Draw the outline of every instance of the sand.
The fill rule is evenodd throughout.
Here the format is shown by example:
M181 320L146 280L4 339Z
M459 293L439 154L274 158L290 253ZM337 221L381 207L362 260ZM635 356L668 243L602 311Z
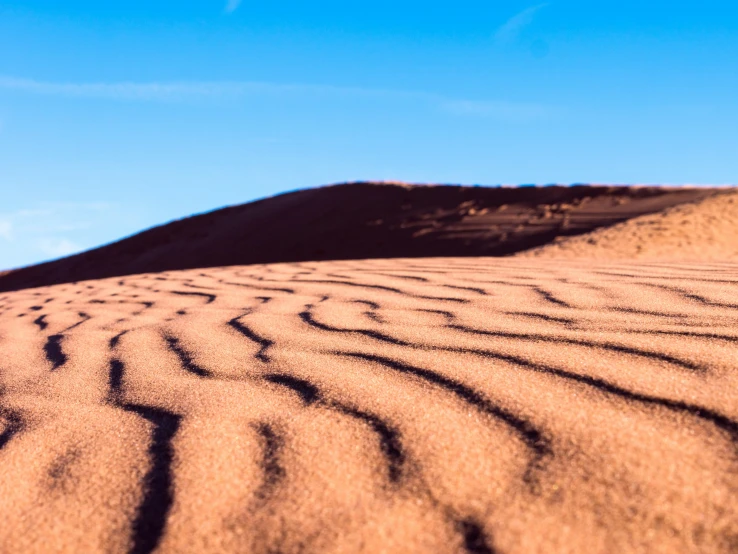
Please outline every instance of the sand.
M518 253L522 257L610 259L717 261L738 260L738 193L733 189L729 189L718 195L668 208L656 213L633 218L609 227L604 227L579 236L561 236L549 244Z
M394 258L506 256L551 243L555 239L583 233L679 205L713 197L725 191L718 188L619 186L478 187L363 183L354 183L297 191L176 221L137 234L109 245L58 260L0 274L0 292L77 281L154 272L238 265L307 261Z
M738 263L563 261L538 259L440 258L295 263L171 271L0 293L0 552L243 552L264 553L411 552L510 553L569 552L737 553L738 547Z

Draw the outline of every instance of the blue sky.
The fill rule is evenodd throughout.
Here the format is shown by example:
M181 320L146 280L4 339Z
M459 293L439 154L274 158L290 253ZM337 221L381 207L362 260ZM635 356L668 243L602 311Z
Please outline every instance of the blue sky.
M575 182L705 184L738 182L738 6L735 2L591 1L519 2L322 1L238 0L160 1L0 0L0 268L16 267L86 249L172 219L297 188L350 180L394 180L474 184Z

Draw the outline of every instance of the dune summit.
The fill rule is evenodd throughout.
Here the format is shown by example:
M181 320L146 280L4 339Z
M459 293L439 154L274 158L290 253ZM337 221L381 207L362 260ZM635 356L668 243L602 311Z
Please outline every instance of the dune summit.
M738 192L730 188L723 193L697 201L672 207L659 212L630 219L609 227L604 227L583 235L558 237L552 243L517 254L526 257L569 258L624 259L726 261L738 259Z
M548 244L560 237L578 235L629 219L720 194L722 189L692 188L585 186L560 186L504 188L356 183L297 191L176 221L74 256L13 271L0 276L0 291L141 273L246 264L320 260L456 256L505 256Z
M24 290L0 295L0 552L265 553L443 552L448 553L729 553L738 551L738 302L738 264L573 262L521 259L439 258L296 263L163 272Z

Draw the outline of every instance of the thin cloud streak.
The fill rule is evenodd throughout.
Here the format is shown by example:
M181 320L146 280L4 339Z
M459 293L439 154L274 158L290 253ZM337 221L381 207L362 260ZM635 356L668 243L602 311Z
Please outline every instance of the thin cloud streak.
M59 237L52 237L50 238L44 238L38 241L38 246L41 251L48 255L56 257L60 257L76 253L84 249L83 247L65 238Z
M319 93L326 94L416 96L424 93L412 93L380 89L371 89L356 87L340 87L325 85L286 84L263 82L178 82L159 83L155 82L146 83L126 82L96 83L67 83L49 82L10 77L0 77L0 89L43 95L120 100L170 100L186 97L238 96L257 93Z
M11 212L0 213L0 270L8 269L13 264L8 262L9 257L22 251L33 252L46 257L59 257L80 251L85 248L75 240L74 234L103 224L112 205L104 202L63 202L44 202L35 207L19 209Z
M127 82L105 83L58 83L8 77L0 77L0 89L43 95L120 100L163 100L189 96L202 97L232 94L242 94L246 92L257 92L261 89L272 87L261 85L257 83L210 83L206 82L196 83L143 83Z
M523 29L532 23L537 12L549 5L547 2L530 7L515 15L500 27L495 34L495 40L499 43L508 43L514 41L519 36Z
M456 115L473 116L485 117L500 120L514 122L526 122L544 119L554 114L554 110L546 106L532 103L528 104L494 101L479 101L455 100L444 102L442 106L445 110Z
M292 84L261 82L191 82L147 83L125 82L97 83L59 83L0 76L0 90L13 91L21 93L84 99L100 99L116 101L174 101L186 99L206 99L222 97L240 97L257 94L268 95L289 94L375 98L423 102L442 111L459 115L489 117L512 121L528 121L546 116L554 111L549 107L537 104L500 101L473 101L449 97L429 92L357 87L346 87L326 85Z
M228 1L225 8L225 12L228 13L233 13L240 6L241 2L241 0L228 0Z
M13 241L13 235L12 231L13 229L12 222L6 220L0 219L0 237L8 241Z

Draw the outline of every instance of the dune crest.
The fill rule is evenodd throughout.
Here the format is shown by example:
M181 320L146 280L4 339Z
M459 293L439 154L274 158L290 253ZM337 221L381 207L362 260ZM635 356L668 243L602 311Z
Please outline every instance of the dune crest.
M612 226L574 237L561 237L552 243L517 254L523 257L613 259L683 260L688 261L718 261L738 260L738 193L732 190L702 200L669 208L661 212L630 219Z
M326 260L455 256L505 256L549 243L557 237L580 234L645 214L657 212L676 205L706 198L719 193L720 189L616 186L480 187L413 185L390 183L352 183L293 192L176 221L137 234L114 243L62 259L0 274L0 291L135 274L232 265Z
M599 552L728 553L738 550L738 346L738 264L607 263L510 259L440 258L276 264L146 274L0 293L0 552L250 552L257 553L450 552L469 553Z

